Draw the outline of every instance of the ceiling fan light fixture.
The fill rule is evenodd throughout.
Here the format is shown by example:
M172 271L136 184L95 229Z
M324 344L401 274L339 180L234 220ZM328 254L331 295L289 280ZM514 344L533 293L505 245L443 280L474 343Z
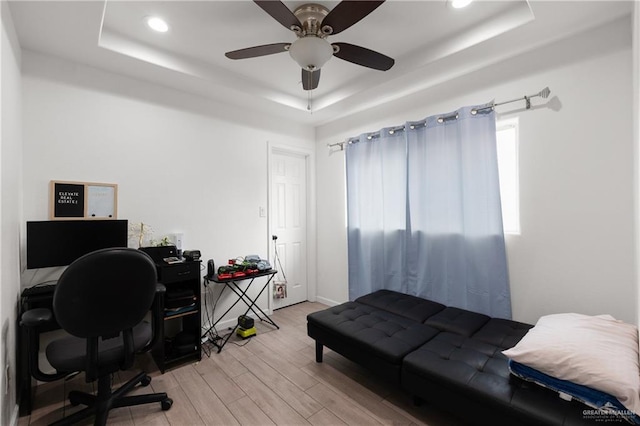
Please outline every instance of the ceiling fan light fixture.
M169 27L167 23L161 18L155 16L151 16L146 18L146 22L149 27L155 31L163 33L168 31Z
M333 47L325 40L316 36L307 36L299 38L290 46L289 51L292 58L299 64L301 68L311 71L319 69L330 59L333 54Z

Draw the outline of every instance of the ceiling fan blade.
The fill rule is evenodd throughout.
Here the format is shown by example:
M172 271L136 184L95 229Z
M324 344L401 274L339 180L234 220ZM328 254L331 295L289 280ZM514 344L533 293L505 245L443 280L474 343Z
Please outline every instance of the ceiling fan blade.
M225 53L225 57L232 59L243 59L275 54L287 51L287 47L292 43L275 43L273 44L263 45L246 48L233 51Z
M300 28L301 24L299 20L288 7L278 0L254 0L254 2L272 17L286 28L291 30L293 26Z
M341 2L329 12L327 16L323 20L321 26L323 27L328 26L332 28L332 30L329 34L337 34L345 30L361 20L382 4L385 0L379 1L351 1L347 0Z
M312 72L302 68L302 84L304 90L312 90L317 88L319 83L320 75L320 69L315 70Z
M333 46L336 46L340 49L333 55L346 61L377 70L386 71L392 67L395 63L394 59L369 49L347 43L332 43Z

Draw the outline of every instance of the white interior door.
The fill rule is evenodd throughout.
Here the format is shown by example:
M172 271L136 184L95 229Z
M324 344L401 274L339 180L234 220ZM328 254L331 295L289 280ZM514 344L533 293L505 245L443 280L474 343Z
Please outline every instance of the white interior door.
M274 262L272 266L280 272L273 279L272 298L272 308L276 309L308 300L307 261L307 176L306 158L302 155L280 151L273 151L271 158L271 234L277 236L272 254ZM273 257L277 252L278 260Z

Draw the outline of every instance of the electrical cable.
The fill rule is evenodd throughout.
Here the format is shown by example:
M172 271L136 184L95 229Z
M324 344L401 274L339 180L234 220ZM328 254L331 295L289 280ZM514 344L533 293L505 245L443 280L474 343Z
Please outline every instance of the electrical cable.
M250 336L246 338L244 342L242 344L234 341L231 341L229 342L239 347L242 347L247 345L255 335L254 336Z
M203 278L203 284L206 290L204 300L204 310L206 314L209 327L207 327L207 331L212 326L211 317L210 319L208 308L207 300L209 296L210 292L210 290L208 284L207 285L208 281L206 278ZM206 325L201 327L201 330L205 329ZM205 334L201 335L201 338L205 337L206 333L205 331Z
M211 354L211 350L210 346L217 340L221 339L215 326L213 322L215 319L215 311L218 303L223 293L226 286L223 286L218 296L215 300L210 315L207 302L209 296L213 297L213 295L209 285L204 285L207 291L205 295L205 311L207 316L207 320L208 326L207 331L200 338L207 337L207 342L201 346L208 358Z
M284 269L282 266L277 250L277 246L276 239L274 239L274 265L276 260L279 267L279 272L282 272L282 275L285 282L287 282L287 281Z
M212 318L215 319L215 310L217 306L218 302L219 302L226 287L227 286L223 286L222 289L219 294L214 303L212 310ZM215 335L213 335L209 338L213 341L217 339L219 336L218 332L214 325L211 325L211 328L209 329L209 333L211 333L211 330L215 331Z
M208 323L211 324L211 318L210 318L207 304L207 300L209 296L210 290L207 284L208 282L206 278L203 279L203 284L206 290L204 297L204 310L206 314ZM201 348L207 357L210 357L211 351L206 344L208 341L208 337L206 342L201 343ZM206 336L206 332L205 334L201 336L201 339ZM204 328L201 325L201 332Z

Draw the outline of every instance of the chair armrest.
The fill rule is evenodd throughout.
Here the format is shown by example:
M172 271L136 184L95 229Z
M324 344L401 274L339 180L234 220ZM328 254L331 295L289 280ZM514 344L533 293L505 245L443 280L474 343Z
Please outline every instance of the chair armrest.
M40 343L40 334L37 327L50 323L53 319L53 314L51 310L46 308L36 308L24 312L21 316L20 325L24 327L27 333L29 346L28 350L29 368L31 375L37 380L48 382L61 379L68 375L70 372L45 373L39 368L38 358Z
M22 325L30 328L42 325L49 323L53 319L53 315L51 310L47 308L36 308L24 312L21 317L20 325Z
M164 299L166 291L166 285L157 282L156 287L156 295L155 295L151 310L152 314L152 327L153 333L151 341L139 352L142 353L150 351L157 343L160 336L159 330L162 325L164 317Z

